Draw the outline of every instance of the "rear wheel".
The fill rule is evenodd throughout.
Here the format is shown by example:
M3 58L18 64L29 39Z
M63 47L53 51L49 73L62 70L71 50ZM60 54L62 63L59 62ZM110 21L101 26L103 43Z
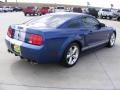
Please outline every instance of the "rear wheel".
M112 16L109 16L109 20L113 19L112 18Z
M37 13L33 13L33 16L37 15L35 14Z
M36 13L37 16L40 14Z
M77 43L73 43L69 45L65 51L64 54L62 62L62 65L66 67L71 67L75 65L79 58L80 50L80 48L78 44Z
M27 16L27 13L23 14L26 16Z
M113 32L110 37L107 47L113 47L115 43L116 37L115 33Z
M41 13L38 13L39 16L41 16Z

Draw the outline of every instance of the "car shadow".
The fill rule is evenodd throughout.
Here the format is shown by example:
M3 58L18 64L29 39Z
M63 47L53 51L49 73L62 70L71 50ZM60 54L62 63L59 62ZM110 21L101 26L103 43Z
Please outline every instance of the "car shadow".
M21 59L13 63L12 68L12 69L16 69L12 71L16 71L15 70L19 71L19 69L25 69L23 70L28 69L32 70L37 69L42 70L46 72L48 69L51 70L55 69L64 70L69 68L66 68L56 63L46 64L36 64L35 62L35 64L28 62L24 61L26 60L21 60ZM104 48L106 47L102 45L102 46L97 47L84 51L80 53L80 58L83 57L87 57L87 55L89 55L103 50L110 49L108 48Z

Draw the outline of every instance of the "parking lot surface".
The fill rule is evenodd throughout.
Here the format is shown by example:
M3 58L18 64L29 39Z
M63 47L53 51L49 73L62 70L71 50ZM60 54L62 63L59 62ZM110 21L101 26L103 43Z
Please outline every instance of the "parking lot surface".
M57 64L31 64L22 60L20 60L20 58L8 53L7 50L4 39L5 39L5 35L7 31L8 26L12 24L22 23L23 22L32 18L34 17L28 17L30 16L25 17L23 13L19 12L15 12L13 13L0 13L0 90L119 90L120 88L120 38L120 22L107 20L99 20L102 22L109 26L110 26L114 27L117 31L117 38L115 46L112 48L108 48L104 47L97 50L92 51L81 56L78 62L74 67L70 68L65 68Z

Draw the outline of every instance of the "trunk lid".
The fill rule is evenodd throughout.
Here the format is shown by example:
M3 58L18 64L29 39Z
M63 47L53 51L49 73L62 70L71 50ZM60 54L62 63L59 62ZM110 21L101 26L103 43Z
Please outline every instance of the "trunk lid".
M43 38L44 35L42 29L37 30L39 29L34 27L28 25L28 26L24 24L21 25L15 25L11 26L14 32L13 35L13 39L20 40L18 41L28 42L28 41L30 34L32 34L41 35Z
M15 25L11 26L14 32L13 35L13 39L14 39L21 41L25 41L26 31L27 31L27 27L23 25Z

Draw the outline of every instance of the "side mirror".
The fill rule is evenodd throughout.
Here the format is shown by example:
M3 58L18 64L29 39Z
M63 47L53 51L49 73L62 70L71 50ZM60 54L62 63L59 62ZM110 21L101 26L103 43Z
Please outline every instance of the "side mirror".
M100 27L105 27L105 24L104 23L100 23L99 26Z

